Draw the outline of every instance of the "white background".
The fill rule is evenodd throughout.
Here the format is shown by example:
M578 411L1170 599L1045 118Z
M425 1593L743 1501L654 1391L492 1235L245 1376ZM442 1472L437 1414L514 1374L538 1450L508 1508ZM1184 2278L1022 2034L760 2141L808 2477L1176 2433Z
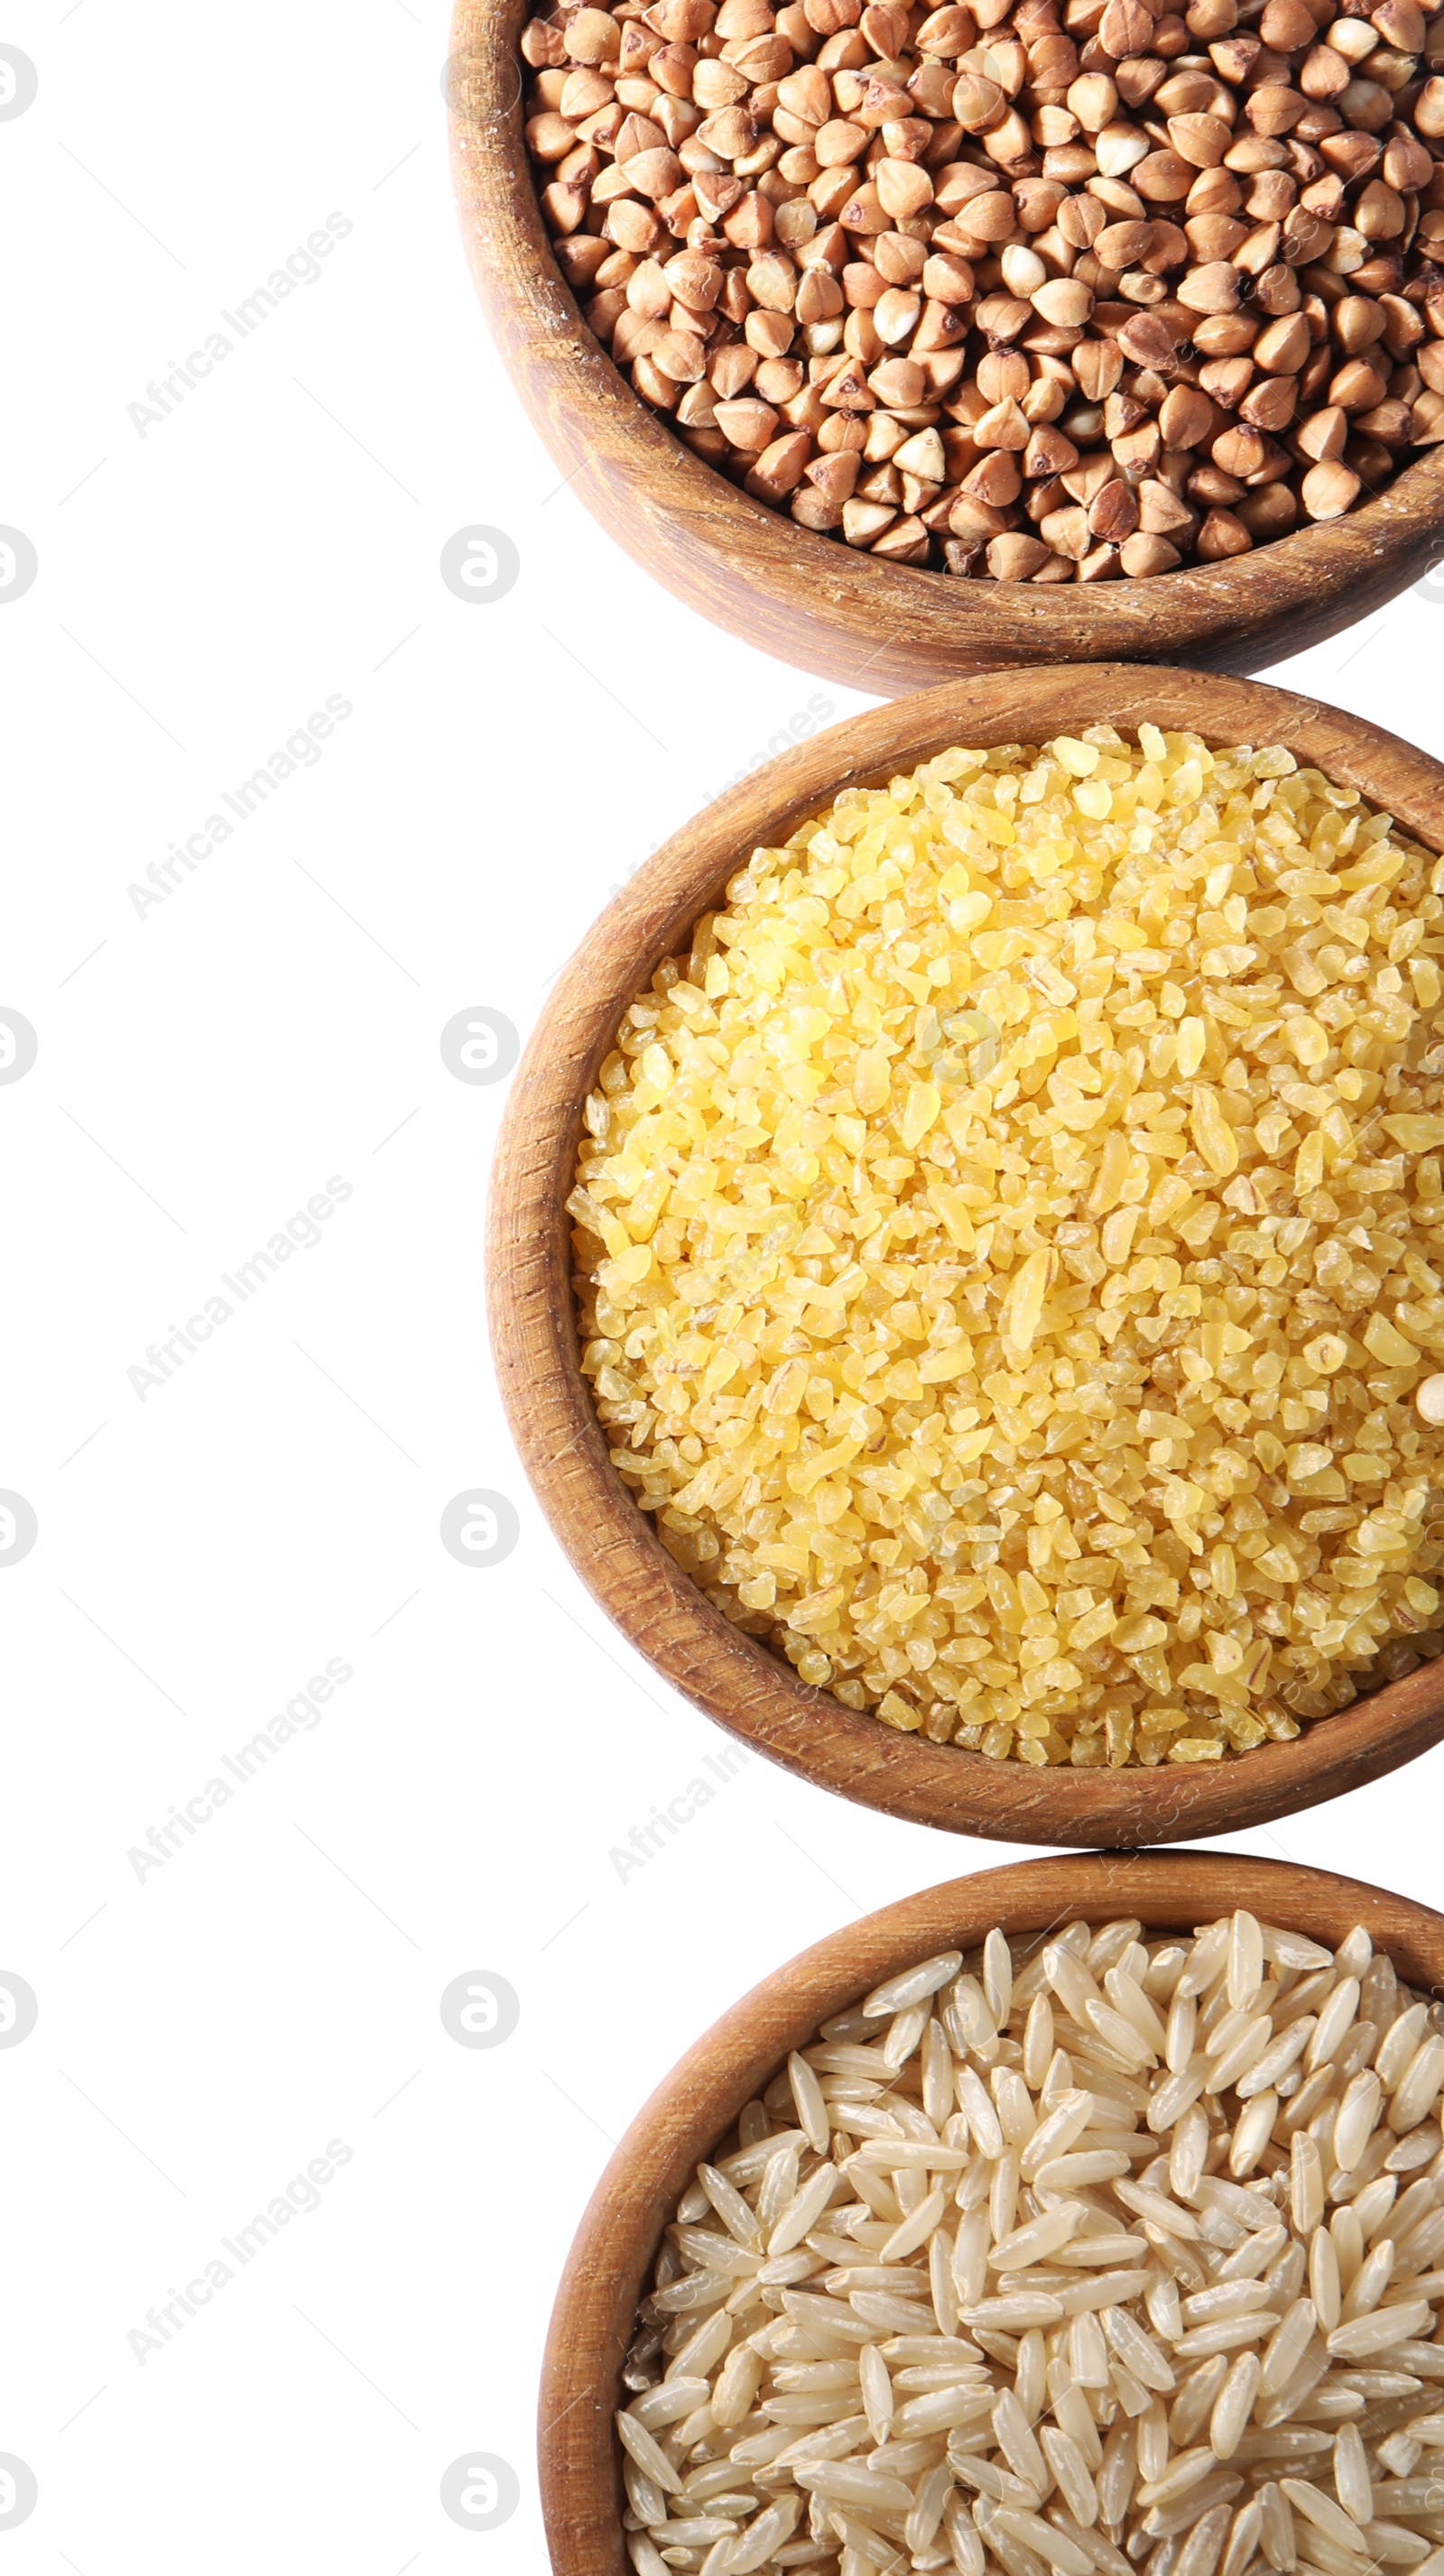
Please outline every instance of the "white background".
M7 832L0 997L39 1032L35 1069L1 1092L7 1343L0 1479L34 1506L39 1542L6 1570L0 1958L40 1999L34 2033L0 2055L0 2449L30 2464L40 2501L0 2542L0 2576L150 2570L535 2571L545 2563L531 2452L534 2372L568 2236L612 2142L683 2046L757 1976L858 1911L1009 1853L890 1823L750 1762L664 1852L623 1881L609 1855L724 1742L630 1655L559 1558L512 1457L486 1359L480 1274L485 1174L505 1091L458 1082L437 1047L455 1012L486 1004L522 1029L610 889L819 692L839 718L864 702L731 643L665 597L591 526L521 417L475 310L450 203L440 90L447 28L433 0L319 0L244 10L18 0L0 29L37 67L36 102L0 128L8 377L0 517L35 545L39 578L0 612ZM1276 675L1438 747L1439 604L1419 594ZM1433 1893L1443 1753L1251 1845ZM143 917L126 892L331 695L352 703L320 757ZM249 1786L143 1881L126 1855L333 1658L354 1676ZM127 1372L335 1174L352 1192L304 1249L143 1401ZM143 435L127 408L334 212L353 229L212 375ZM334 2139L352 2159L254 2261L143 2360L127 2338ZM514 1498L522 1537L505 1570L462 1568L439 1544L442 1507L475 1484ZM522 2500L503 2529L464 2531L441 2510L440 2477L472 2444L515 2465ZM511 536L522 574L506 599L464 605L438 578L442 544L478 521ZM477 1968L516 1988L520 2027L496 2050L458 2047L440 2022L442 1989Z

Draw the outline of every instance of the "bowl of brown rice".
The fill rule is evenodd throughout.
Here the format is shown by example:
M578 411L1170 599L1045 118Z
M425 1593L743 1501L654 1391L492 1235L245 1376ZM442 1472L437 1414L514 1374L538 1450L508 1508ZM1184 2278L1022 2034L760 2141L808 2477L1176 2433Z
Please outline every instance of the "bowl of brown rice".
M872 712L795 751L720 800L631 879L559 981L514 1085L493 1179L489 1274L498 1373L524 1464L575 1568L636 1647L707 1714L820 1784L919 1821L1002 1838L1133 1845L1229 1831L1332 1796L1405 1760L1444 1733L1441 1408L1444 1091L1444 770L1361 720L1250 683L1123 667L996 675Z
M1438 2108L1444 2077L1444 1919L1409 1899L1309 1869L1195 1853L1067 1857L988 1872L904 1900L829 1937L754 1988L691 2050L636 2117L583 2215L553 2312L539 2404L542 2501L555 2576L739 2575L801 2566L843 2576L907 2569L973 2576L1245 2576L1249 2568L1365 2576L1370 2567L1444 2568L1444 2149Z

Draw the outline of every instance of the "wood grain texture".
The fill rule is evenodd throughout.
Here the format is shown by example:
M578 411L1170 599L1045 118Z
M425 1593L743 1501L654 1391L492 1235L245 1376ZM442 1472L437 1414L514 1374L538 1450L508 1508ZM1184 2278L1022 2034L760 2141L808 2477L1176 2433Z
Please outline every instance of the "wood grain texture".
M975 1946L995 1923L1011 1935L1035 1932L1081 1917L1097 1923L1129 1915L1156 1930L1188 1930L1242 1906L1274 1924L1336 1944L1359 1922L1410 1983L1434 1991L1444 1987L1444 1918L1416 1903L1363 1883L1308 1869L1233 1855L1092 1853L991 1870L935 1888L879 1911L814 1946L752 1990L693 2047L639 2112L602 2176L573 2242L552 2316L540 2393L538 2448L542 2500L554 2576L631 2576L619 2523L623 2502L619 2450L612 2423L635 2313L664 2226L698 2162L724 2140L743 2106L818 2025L890 1976L936 1951Z
M1137 1846L1234 1832L1334 1797L1396 1767L1444 1736L1444 1658L1300 1736L1209 1767L1111 1770L1035 1769L900 1733L801 1682L790 1665L720 1615L665 1551L613 1468L578 1361L567 1214L582 1108L624 1010L663 958L688 948L691 928L758 844L774 844L847 785L872 783L953 745L1039 740L1109 718L1131 732L1145 719L1219 743L1285 741L1301 760L1385 807L1430 848L1444 851L1444 766L1362 720L1255 683L1180 671L1109 666L989 675L875 709L786 754L717 801L641 868L603 915L558 981L514 1080L492 1172L488 1256L491 1329L498 1377L518 1450L551 1525L585 1584L635 1647L708 1715L787 1768L853 1799L934 1827L1027 1843Z
M1146 660L1247 674L1320 642L1386 603L1444 551L1444 448L1430 449L1383 494L1344 519L1307 530L1238 558L1141 581L1047 587L971 582L888 562L810 532L752 499L695 456L636 395L589 330L552 256L523 139L517 45L529 0L456 0L447 85L460 224L476 285L499 351L532 421L573 492L642 568L698 613L781 660L871 694L896 695L970 672L1075 660Z

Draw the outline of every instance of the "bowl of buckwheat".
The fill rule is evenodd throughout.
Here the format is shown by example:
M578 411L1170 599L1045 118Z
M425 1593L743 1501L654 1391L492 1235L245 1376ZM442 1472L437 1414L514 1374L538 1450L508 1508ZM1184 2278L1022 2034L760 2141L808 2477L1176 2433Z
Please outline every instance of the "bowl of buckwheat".
M783 658L878 693L1031 659L1150 658L1247 671L1319 640L1425 573L1444 537L1444 15L1413 0L1196 0L1180 15L1161 0L785 0L634 0L537 11L460 0L451 87L462 223L502 356L574 490L645 567L704 612Z

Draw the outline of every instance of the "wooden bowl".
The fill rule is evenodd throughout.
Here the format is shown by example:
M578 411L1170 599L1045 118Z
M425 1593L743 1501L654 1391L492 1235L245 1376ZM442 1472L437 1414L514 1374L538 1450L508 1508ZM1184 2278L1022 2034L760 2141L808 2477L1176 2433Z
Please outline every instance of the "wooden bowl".
M884 779L952 745L1038 741L1103 720L1194 730L1213 743L1282 741L1338 782L1359 789L1432 849L1444 849L1444 766L1364 721L1257 684L1179 671L1104 667L990 675L872 710L794 750L718 800L633 876L561 974L513 1083L492 1177L488 1259L492 1334L499 1381L520 1455L553 1528L584 1582L633 1644L707 1714L785 1766L851 1798L931 1826L1026 1843L1141 1845L1234 1832L1336 1796L1405 1762L1444 1735L1444 1657L1301 1734L1211 1766L1108 1770L1037 1769L897 1732L801 1681L788 1663L720 1615L667 1553L612 1466L578 1360L566 1199L572 1188L582 1109L624 1010L661 961L689 944L691 928L758 844L774 845L845 786Z
M586 325L553 257L524 143L517 47L529 0L456 0L448 68L454 176L466 249L498 349L536 429L574 493L641 567L701 614L781 660L875 695L898 695L963 673L1069 660L1149 660L1246 674L1318 643L1381 606L1421 575L1444 546L1444 447L1429 450L1378 497L1344 519L1306 529L1237 559L1141 581L1048 587L963 580L888 562L808 531L749 497L693 454L634 392Z
M1015 1865L957 1880L883 1909L823 1940L755 1987L697 2042L639 2112L608 2165L579 2224L553 2311L540 2388L538 2447L542 2501L554 2576L631 2576L621 2528L624 2495L613 2415L623 2396L620 2372L661 2233L697 2165L727 2135L743 2107L817 2027L883 1980L936 1951L974 1947L995 1924L1011 1935L1035 1932L1079 1917L1098 1922L1129 1915L1158 1930L1188 1929L1244 1906L1269 1922L1336 1944L1360 1922L1408 1982L1426 1990L1444 1986L1444 1918L1418 1903L1359 1882L1318 1871L1232 1855L1092 1853Z

